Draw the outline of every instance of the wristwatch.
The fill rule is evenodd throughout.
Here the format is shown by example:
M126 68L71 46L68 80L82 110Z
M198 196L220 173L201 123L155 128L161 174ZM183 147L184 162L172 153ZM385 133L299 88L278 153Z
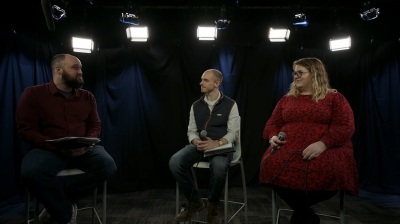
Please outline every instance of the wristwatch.
M222 146L224 144L222 140L221 139L219 140L218 141L219 146Z

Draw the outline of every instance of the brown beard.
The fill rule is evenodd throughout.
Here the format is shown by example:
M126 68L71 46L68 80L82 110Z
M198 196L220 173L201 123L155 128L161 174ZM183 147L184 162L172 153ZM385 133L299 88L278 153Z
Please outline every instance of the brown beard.
M84 81L82 77L82 81L77 77L72 77L67 73L63 71L62 75L62 79L64 83L64 84L73 89L78 89L83 87Z

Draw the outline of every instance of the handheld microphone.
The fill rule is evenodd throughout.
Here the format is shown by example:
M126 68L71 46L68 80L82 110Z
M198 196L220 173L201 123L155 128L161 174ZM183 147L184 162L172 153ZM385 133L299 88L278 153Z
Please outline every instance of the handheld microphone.
M287 135L283 132L279 132L278 137L278 138L280 141L284 141L286 136ZM271 152L271 154L281 146L279 145L275 145L277 146L273 146Z
M207 135L207 131L206 130L202 130L199 135L200 135L200 138L202 141L206 140Z

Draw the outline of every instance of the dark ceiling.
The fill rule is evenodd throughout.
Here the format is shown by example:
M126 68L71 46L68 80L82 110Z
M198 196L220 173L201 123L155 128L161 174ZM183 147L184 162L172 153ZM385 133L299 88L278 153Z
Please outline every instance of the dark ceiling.
M183 41L187 39L195 38L195 30L198 24L211 23L221 15L221 6L226 5L226 16L231 22L228 28L219 32L218 41L248 43L263 41L266 39L266 31L270 25L284 22L289 23L294 13L302 9L311 23L309 27L292 28L291 41L299 41L303 44L310 44L320 39L329 38L335 28L339 27L345 30L350 30L354 36L358 36L366 41L382 39L398 39L400 35L400 29L396 22L400 21L397 17L400 4L398 0L384 0L376 1L381 13L376 20L366 21L360 19L359 14L361 7L365 1L361 0L269 0L175 0L171 1L161 0L139 0L135 1L115 0L24 0L11 2L9 7L1 6L1 30L5 30L50 38L56 41L68 41L74 33L80 32L93 37L100 48L118 47L127 42L125 31L127 24L120 23L119 18L122 12L129 8L139 16L140 25L148 25L150 32L149 42L168 41ZM55 20L51 31L47 25L42 6L42 2L58 5L66 10L67 17L60 20ZM395 25L392 30L391 25Z

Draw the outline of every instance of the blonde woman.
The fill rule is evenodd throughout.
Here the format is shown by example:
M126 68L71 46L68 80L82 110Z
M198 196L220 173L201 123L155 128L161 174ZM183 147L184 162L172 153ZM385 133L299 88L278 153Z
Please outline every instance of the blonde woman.
M280 99L265 126L262 137L269 140L270 145L266 150L261 160L259 182L268 185L273 188L276 192L294 211L290 220L292 224L317 224L321 221L310 206L330 198L336 194L339 190L343 190L354 195L358 195L358 175L355 160L353 154L353 148L351 138L355 130L353 112L346 98L338 91L330 87L328 75L323 63L318 58L305 58L294 61L293 66L293 81L287 94ZM284 139L278 137L280 132L286 134Z

